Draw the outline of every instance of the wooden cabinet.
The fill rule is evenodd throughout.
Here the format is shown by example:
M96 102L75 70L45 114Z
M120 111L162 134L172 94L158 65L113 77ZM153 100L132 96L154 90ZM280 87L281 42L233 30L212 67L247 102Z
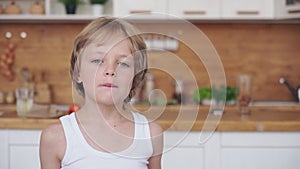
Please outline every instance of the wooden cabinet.
M181 18L190 19L220 19L221 17L221 0L213 0L215 1L207 0L188 0L184 1L180 0L169 0L168 3L168 9L167 13L174 15Z

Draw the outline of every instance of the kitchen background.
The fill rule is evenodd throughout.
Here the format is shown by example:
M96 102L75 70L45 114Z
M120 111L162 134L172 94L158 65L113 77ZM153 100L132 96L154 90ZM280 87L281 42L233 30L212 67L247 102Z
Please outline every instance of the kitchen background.
M253 23L194 23L198 28L206 34L211 41L218 53L223 64L226 76L228 86L236 86L236 76L240 74L249 74L253 76L253 100L294 100L291 94L284 85L279 83L279 77L285 77L291 84L295 86L300 84L300 24ZM53 103L63 104L72 102L71 87L71 83L69 75L69 62L73 41L76 35L87 23L36 23L32 24L20 23L0 23L0 53L4 53L8 43L13 43L16 45L15 52L15 60L12 67L15 78L11 81L0 75L0 91L9 92L22 85L21 69L26 66L34 76L39 76L42 72L44 75L44 82L48 83L50 87ZM193 72L197 80L199 87L206 86L210 86L208 75L202 63L198 59L196 55L185 44L180 43L178 49L172 52L184 60ZM167 98L171 98L174 88L170 87L174 84L174 79L162 72L156 71L154 72L155 83L155 87L165 91ZM134 23L142 29L145 27L152 27L162 29L167 29L163 23ZM150 52L149 55L150 64L155 61L151 61L151 56L161 54L158 52ZM6 32L12 32L12 38L7 40L5 36ZM20 38L20 32L26 32L28 36L24 39ZM170 67L174 66L161 58L160 62L163 62ZM179 69L175 69L175 74L181 75ZM36 83L42 82L40 78L35 80ZM188 32L184 32L184 36L190 36ZM195 89L188 89L188 84L186 90L191 92Z
M250 74L253 78L253 101L286 101L295 100L285 86L279 83L280 77L284 77L294 86L300 85L300 47L300 25L292 20L285 22L284 18L294 18L298 16L297 0L286 1L280 0L259 2L251 2L245 1L238 3L219 0L210 5L210 1L192 1L183 5L181 1L172 2L165 0L159 3L145 1L139 5L132 1L109 0L105 5L104 10L105 14L112 14L118 16L123 16L138 11L150 11L167 12L187 18L207 36L217 51L223 64L228 86L235 87L237 74ZM0 91L6 94L21 86L24 80L21 75L22 68L28 68L34 78L32 80L36 86L43 83L41 90L49 88L52 103L61 104L70 104L72 100L72 87L69 74L69 61L74 38L88 22L91 14L91 7L88 1L84 0L85 3L78 5L77 13L68 20L61 19L60 15L64 15L65 11L63 4L56 1L47 0L39 1L44 7L46 16L51 16L48 20L37 15L38 20L26 15L35 1L28 0L24 1L15 1L25 15L23 19L9 15L13 18L4 16L0 21L0 53L3 58L10 43L15 45L14 53L15 57L11 70L14 75L13 80L1 75L0 80ZM180 41L177 49L171 52L182 59L194 73L199 87L210 87L210 80L203 64L188 46ZM145 16L146 20L134 22L142 32L154 30L162 31L168 34L179 34L189 38L189 43L197 43L189 31L182 32L179 25L175 25L171 28L170 24L159 21L151 20L151 16ZM190 101L195 88L190 85L190 79L186 79L181 69L172 69L172 65L162 52L149 52L149 64L154 67L157 62L162 62L173 71L176 77L183 80L185 98ZM174 78L161 71L151 70L154 75L155 88L163 89L169 101L174 91ZM11 0L2 0L3 8L9 6ZM22 32L26 34L26 38L19 37ZM11 33L12 38L7 38L7 33ZM238 10L236 14L231 11ZM36 7L36 12L41 7ZM272 10L272 6L277 7ZM178 30L173 28L178 26ZM146 6L147 10L143 10ZM28 18L31 22L27 22Z
M173 14L188 20L208 37L218 53L222 62L228 86L236 87L236 77L241 74L250 74L253 78L253 101L294 101L287 104L251 105L251 113L245 116L239 112L235 106L226 106L221 119L212 131L214 132L204 144L199 138L208 121L206 116L215 117L208 106L199 106L197 117L191 117L194 111L198 109L197 105L183 106L179 105L165 106L158 118L156 113L161 111L159 106L152 106L153 110L142 112L149 117L154 116L156 121L163 127L165 140L164 148L170 150L163 154L162 168L217 169L238 169L246 167L260 169L298 169L300 165L300 125L299 106L286 87L278 82L282 76L289 81L293 87L300 85L300 0L172 0L109 0L104 8L106 13L116 16L123 16L138 12L144 12L148 13L131 20L142 32L155 31L163 32L167 35L177 35L183 39L188 39L189 44L195 44L203 47L192 32L181 28L180 24L172 22L165 18L157 18L147 12L160 12ZM7 7L13 0L0 0L0 92L8 95L25 82L22 76L26 75L26 69L34 76L33 80L39 97L36 101L47 100L51 95L51 104L63 104L64 110L72 103L72 88L69 72L69 61L74 38L88 22L96 17L92 12L92 6L88 0L82 0L87 3L79 5L75 15L65 15L64 5L55 0L40 0L46 10L40 15L29 14L29 9L34 5L36 12L41 12L41 6L33 4L37 0L14 0L20 6L22 14L7 15ZM41 130L50 124L58 121L58 117L67 112L51 112L40 110L34 113L30 112L31 116L19 117L17 113L15 104L0 104L0 169L16 169L25 168L36 169L40 168L39 159L39 148ZM163 64L177 78L183 80L184 88L184 94L190 99L195 87L191 86L191 79L186 77L186 71L179 67L175 67L171 57L180 57L193 72L199 87L210 87L210 80L204 65L186 43L182 42L178 39L178 49L167 51L149 51L149 65L154 66ZM151 69L154 76L154 82L155 88L163 89L169 101L174 91L174 79L165 72ZM19 12L14 3L12 12ZM166 37L154 35L153 40ZM137 108L148 109L143 105L138 105ZM4 71L10 63L9 72ZM14 60L8 59L15 55Z

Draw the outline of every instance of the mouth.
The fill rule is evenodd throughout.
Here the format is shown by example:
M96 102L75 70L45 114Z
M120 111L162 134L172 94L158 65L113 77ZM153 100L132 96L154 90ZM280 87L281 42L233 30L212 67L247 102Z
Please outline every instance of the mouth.
M100 87L111 88L117 88L119 87L111 83L103 83L105 84L101 84Z

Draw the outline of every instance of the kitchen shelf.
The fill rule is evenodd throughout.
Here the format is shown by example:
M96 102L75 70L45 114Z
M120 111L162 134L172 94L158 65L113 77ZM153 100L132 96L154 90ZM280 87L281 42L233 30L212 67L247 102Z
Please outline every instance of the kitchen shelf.
M139 23L155 23L176 22L173 16L171 19L164 15L159 14L166 13L183 18L192 23L213 23L211 24L225 23L276 24L300 24L300 4L290 4L286 5L286 0L262 0L264 1L257 0L253 1L249 0L237 3L233 0L228 7L228 3L222 3L223 0L217 0L213 6L209 0L199 2L196 0L190 0L188 6L182 5L182 1L178 0L165 0L161 1L155 0L152 1L144 0L137 2L137 0L129 0L125 4L123 0L109 0L105 6L105 15L118 16L129 16L143 11L147 14L135 15L134 18L130 18L131 21ZM84 0L85 3L82 4L78 7L77 14L71 15L65 14L64 5L55 0L41 0L41 2L45 4L45 15L33 15L29 14L28 9L35 0L18 0L16 1L21 7L24 14L14 15L10 15L0 14L0 23L86 23L98 17L97 16L93 16L91 11L92 9L88 0ZM258 11L258 14L249 14L245 13L236 16L236 11L254 11L252 10ZM6 5L12 0L4 0L0 3ZM148 13L146 12L154 12L154 15ZM225 14L224 11L230 12Z
M82 14L68 15L67 14L61 15L49 14L51 15L33 15L29 14L15 15L6 15L2 14L1 16L0 14L0 23L86 23L100 16L96 16ZM260 24L300 24L300 19L266 19L256 20L258 19L252 20L239 20L233 19L235 20L225 19L188 19L186 20L192 23L209 23L213 24L226 23L238 23L251 24L255 23ZM141 23L158 23L175 22L177 21L173 19L159 18L154 19L152 18L135 18L131 19L132 22Z
M96 18L98 18L96 16L86 15L44 15L32 15L28 14L24 15L1 15L0 18L0 23L36 23L34 22L43 23L48 23L73 22L87 22Z

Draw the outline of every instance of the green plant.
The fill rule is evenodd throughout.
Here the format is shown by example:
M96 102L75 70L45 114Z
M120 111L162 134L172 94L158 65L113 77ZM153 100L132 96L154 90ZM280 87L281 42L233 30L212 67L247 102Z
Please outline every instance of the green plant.
M236 100L237 97L236 88L232 87L227 87L226 100L226 102L234 100Z
M199 103L204 99L209 99L209 101L212 97L211 89L207 87L203 87L196 89L193 94L193 100L195 103Z
M236 88L230 87L229 86L225 87L226 86L222 85L218 88L213 87L213 96L217 103L221 103L223 102L228 103L229 101L236 100Z
M106 0L90 0L90 3L93 4L104 4L108 1Z
M213 97L217 103L227 102L226 101L227 88L223 85L222 85L217 88L214 86L212 89L212 93Z
M81 0L58 0L58 2L60 2L66 5L73 4L80 4L84 2Z
M227 102L226 103L233 100L236 100L236 88L222 85L218 88L214 87L210 88L206 87L202 87L195 90L192 97L193 97L193 101L196 103L201 103L204 99L208 99L209 101L213 97L216 102L220 103L223 101Z

